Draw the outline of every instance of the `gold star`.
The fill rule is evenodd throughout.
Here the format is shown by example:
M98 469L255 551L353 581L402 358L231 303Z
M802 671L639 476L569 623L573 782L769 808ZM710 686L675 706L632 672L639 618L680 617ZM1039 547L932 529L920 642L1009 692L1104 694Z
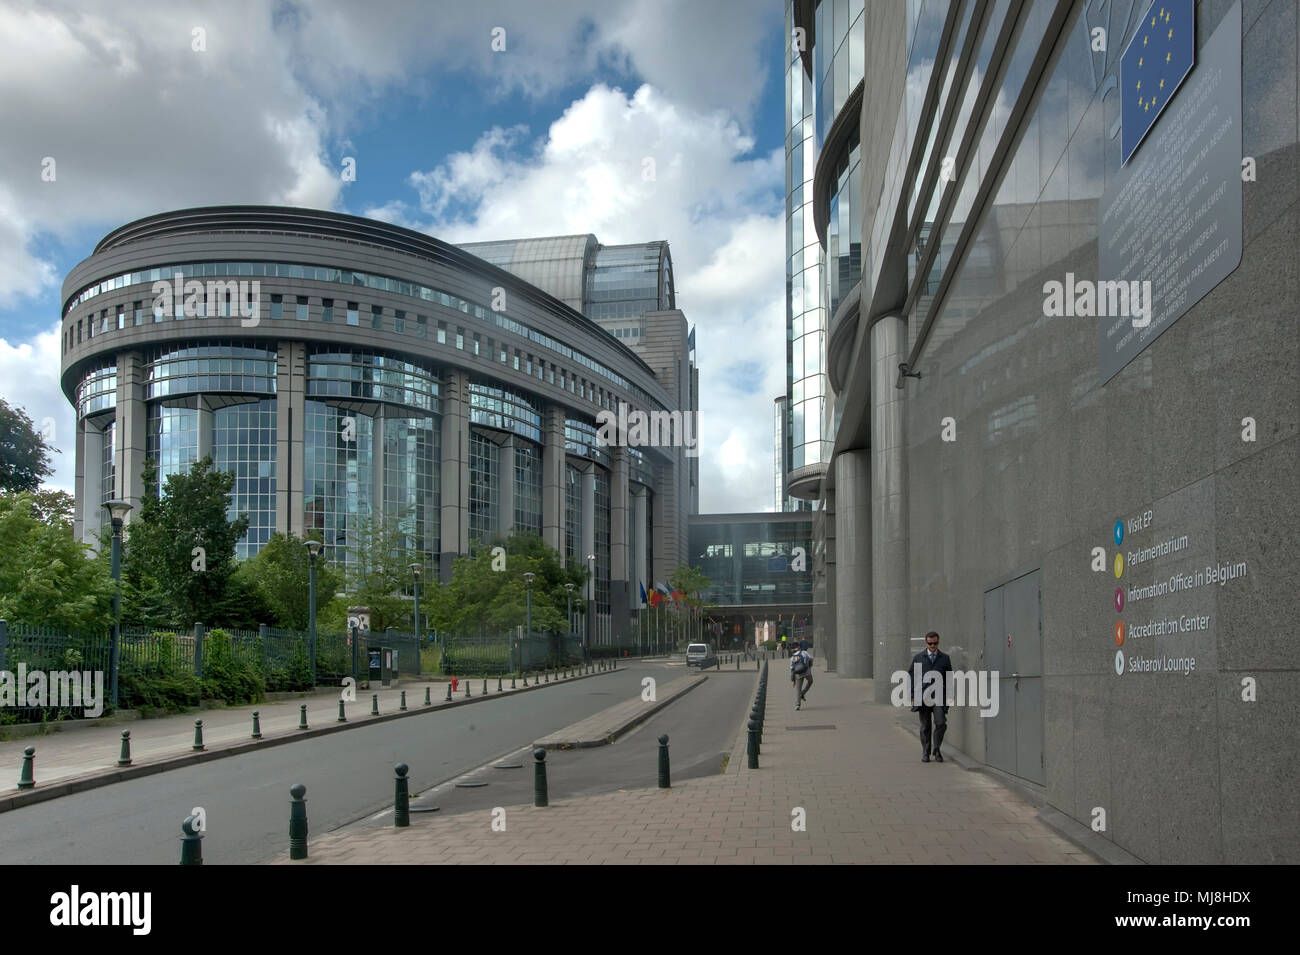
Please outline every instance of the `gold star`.
M1154 94L1149 102L1149 105L1155 105L1157 98Z
M1171 28L1168 33L1168 39L1172 39L1173 34L1173 30Z
M1136 85L1136 89L1140 90L1141 86L1141 80L1139 80Z
M1151 24L1153 28L1156 24L1158 18L1157 17L1153 17Z
M1163 89L1164 84L1165 82L1163 78L1162 77L1159 84L1159 88Z
M1171 59L1171 53L1167 53L1166 56L1166 63L1169 63Z
M1164 16L1164 20L1167 24L1169 22L1171 14L1167 12L1166 12Z
M1148 36L1144 35L1143 40L1143 45L1144 47L1149 44L1148 43Z
M1143 59L1141 56L1139 59L1139 65L1140 69L1143 65Z
M1149 102L1144 108L1145 111L1149 111L1150 106Z

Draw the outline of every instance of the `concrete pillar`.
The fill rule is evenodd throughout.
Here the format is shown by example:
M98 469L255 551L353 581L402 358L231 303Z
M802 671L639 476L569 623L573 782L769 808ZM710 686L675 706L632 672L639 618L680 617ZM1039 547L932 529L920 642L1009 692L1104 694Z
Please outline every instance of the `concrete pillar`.
M468 376L462 371L448 370L443 381L441 451L441 534L440 575L442 582L450 582L454 560L469 551L469 453Z
M505 440L498 450L498 489L497 500L498 504L497 527L498 532L503 538L511 536L515 531L515 444L512 436L506 436Z
M77 415L74 434L74 540L87 541L86 529L90 526L87 518L90 502L90 489L87 484L86 449L86 427L84 419L80 417L79 410L74 401L74 411Z
M586 557L595 553L595 493L596 477L594 465L589 465L587 469L581 476L581 502L582 514L580 532L581 545L578 556L583 568L592 569ZM586 597L590 602L595 600L595 580L594 575L587 585Z
M636 487L632 499L633 525L636 529L635 538L635 550L633 556L633 579L631 583L633 590L631 602L635 608L644 609L641 602L640 587L644 585L648 594L652 586L648 579L648 570L646 556L647 549L645 540L648 504L646 488Z
M542 455L542 495L543 539L547 545L560 552L562 567L567 563L565 551L565 468L564 413L562 408L551 407L546 410L544 417L544 443Z
M87 543L95 544L101 521L103 494L101 474L104 433L92 424L86 424L83 419L79 424L79 448L84 481L81 485L84 492L79 511L82 515L82 540Z
M610 603L612 633L621 646L628 638L630 624L629 561L628 519L629 513L629 455L626 446L616 446L610 449L612 461L610 476Z
M891 686L887 677L895 670L905 669L911 655L908 626L908 514L906 453L904 433L904 398L907 390L894 387L897 367L906 359L906 322L902 316L885 316L870 328L871 446L872 497L871 524L874 658L876 662L875 700L879 703L889 703Z
M147 419L145 393L146 370L140 352L121 352L117 358L118 378L115 439L117 443L115 461L117 474L114 495L131 503L134 509L127 514L127 523L140 510L144 491L142 475L147 449Z
M838 646L834 614L836 603L835 491L829 488L826 492L826 502L823 521L825 528L823 579L825 589L822 601L816 608L819 645L825 646L827 672L838 672Z
M305 532L303 489L305 474L304 448L307 359L305 342L280 341L277 348L276 417L276 505L275 528L280 532L303 536Z
M836 480L836 598L835 609L837 672L843 677L864 678L872 676L871 509L869 452L864 450L842 452L834 461Z

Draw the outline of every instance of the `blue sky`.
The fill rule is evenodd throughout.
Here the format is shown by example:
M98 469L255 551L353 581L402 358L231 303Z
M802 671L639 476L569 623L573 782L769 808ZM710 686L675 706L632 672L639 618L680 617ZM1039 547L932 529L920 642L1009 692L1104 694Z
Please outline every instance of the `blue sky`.
M50 484L71 488L73 417L60 389L57 328L61 280L106 232L135 218L174 208L233 202L304 205L381 218L455 241L593 231L606 244L667 238L673 248L679 305L696 328L701 378L702 510L761 510L771 507L771 398L784 390L783 92L783 7L778 3L611 0L605 3L484 0L473 5L334 0L288 3L253 0L182 5L146 0L125 7L59 2L0 6L0 115L9 134L0 143L0 395L54 425L57 470ZM355 158L357 179L346 183L339 173L345 156ZM45 157L55 159L55 181L40 178Z

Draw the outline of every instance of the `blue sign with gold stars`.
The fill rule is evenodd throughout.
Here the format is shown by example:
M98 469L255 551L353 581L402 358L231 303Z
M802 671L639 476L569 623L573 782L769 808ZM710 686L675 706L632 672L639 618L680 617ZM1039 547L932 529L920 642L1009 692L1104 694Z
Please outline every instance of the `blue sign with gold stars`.
M1153 0L1121 58L1120 69L1121 76L1122 162L1126 164L1195 64L1195 0Z

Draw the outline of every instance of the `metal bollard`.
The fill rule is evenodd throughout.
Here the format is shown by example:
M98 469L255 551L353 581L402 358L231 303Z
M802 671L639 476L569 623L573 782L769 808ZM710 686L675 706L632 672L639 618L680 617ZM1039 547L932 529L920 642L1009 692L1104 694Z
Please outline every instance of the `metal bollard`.
M300 720L298 728L300 730L308 730L307 713L307 704L300 704Z
M427 706L432 705L431 696L431 687L426 686L426 691L424 703Z
M375 716L380 715L378 704L377 693L372 695L372 707L370 715Z
M394 827L409 827L410 823L409 798L409 784L407 778L408 768L407 764L401 763L395 767L396 777L395 782Z
M203 751L205 748L203 740L202 728L203 720L196 720L195 724L194 741L192 747L192 751Z
M758 760L759 752L759 744L757 738L757 726L754 720L750 720L748 724L748 768L753 769L759 768Z
M669 736L665 734L659 737L658 781L658 788L671 788L670 779L669 748L668 749Z
M347 720L345 713L345 702L341 697L338 703L338 714L336 722L346 722Z
M527 671L524 671L523 676L523 687L526 688L529 686L528 679L528 675Z
M550 682L549 677L549 668L544 668L544 682L548 683Z
M499 675L498 679L497 692L499 693L503 692L503 678Z
M130 730L121 732L121 746L119 759L117 765L120 767L130 766L132 761L130 746Z
M736 670L739 671L740 669L740 657L736 656L735 658Z
M535 760L534 795L534 807L548 807L547 781L545 764L546 750L538 747L533 754Z
M481 694L485 696L488 694L488 683L486 677L484 677L482 689Z
M406 690L401 690L400 697L399 710L403 711L407 710L406 699Z
M291 785L290 846L290 860L300 860L308 858L308 823L306 811L305 798L306 788L302 783Z
M451 682L450 684L450 680L447 685L447 691L445 699L446 702L451 702L453 698L452 695Z
M31 789L35 787L34 774L34 763L35 747L28 746L24 751L23 760L20 772L20 779L17 786L19 790Z
M512 690L517 689L516 682L516 677L514 672L512 672L512 677L511 688Z
M261 739L262 735L260 728L259 711L254 711L252 714L252 731L251 738L256 739Z
M196 828L197 818L193 815L186 817L182 825L182 848L180 864L184 866L199 866L203 865L201 844L203 837L200 831Z
M469 700L472 696L471 689L471 680L467 677L465 681L465 698Z

